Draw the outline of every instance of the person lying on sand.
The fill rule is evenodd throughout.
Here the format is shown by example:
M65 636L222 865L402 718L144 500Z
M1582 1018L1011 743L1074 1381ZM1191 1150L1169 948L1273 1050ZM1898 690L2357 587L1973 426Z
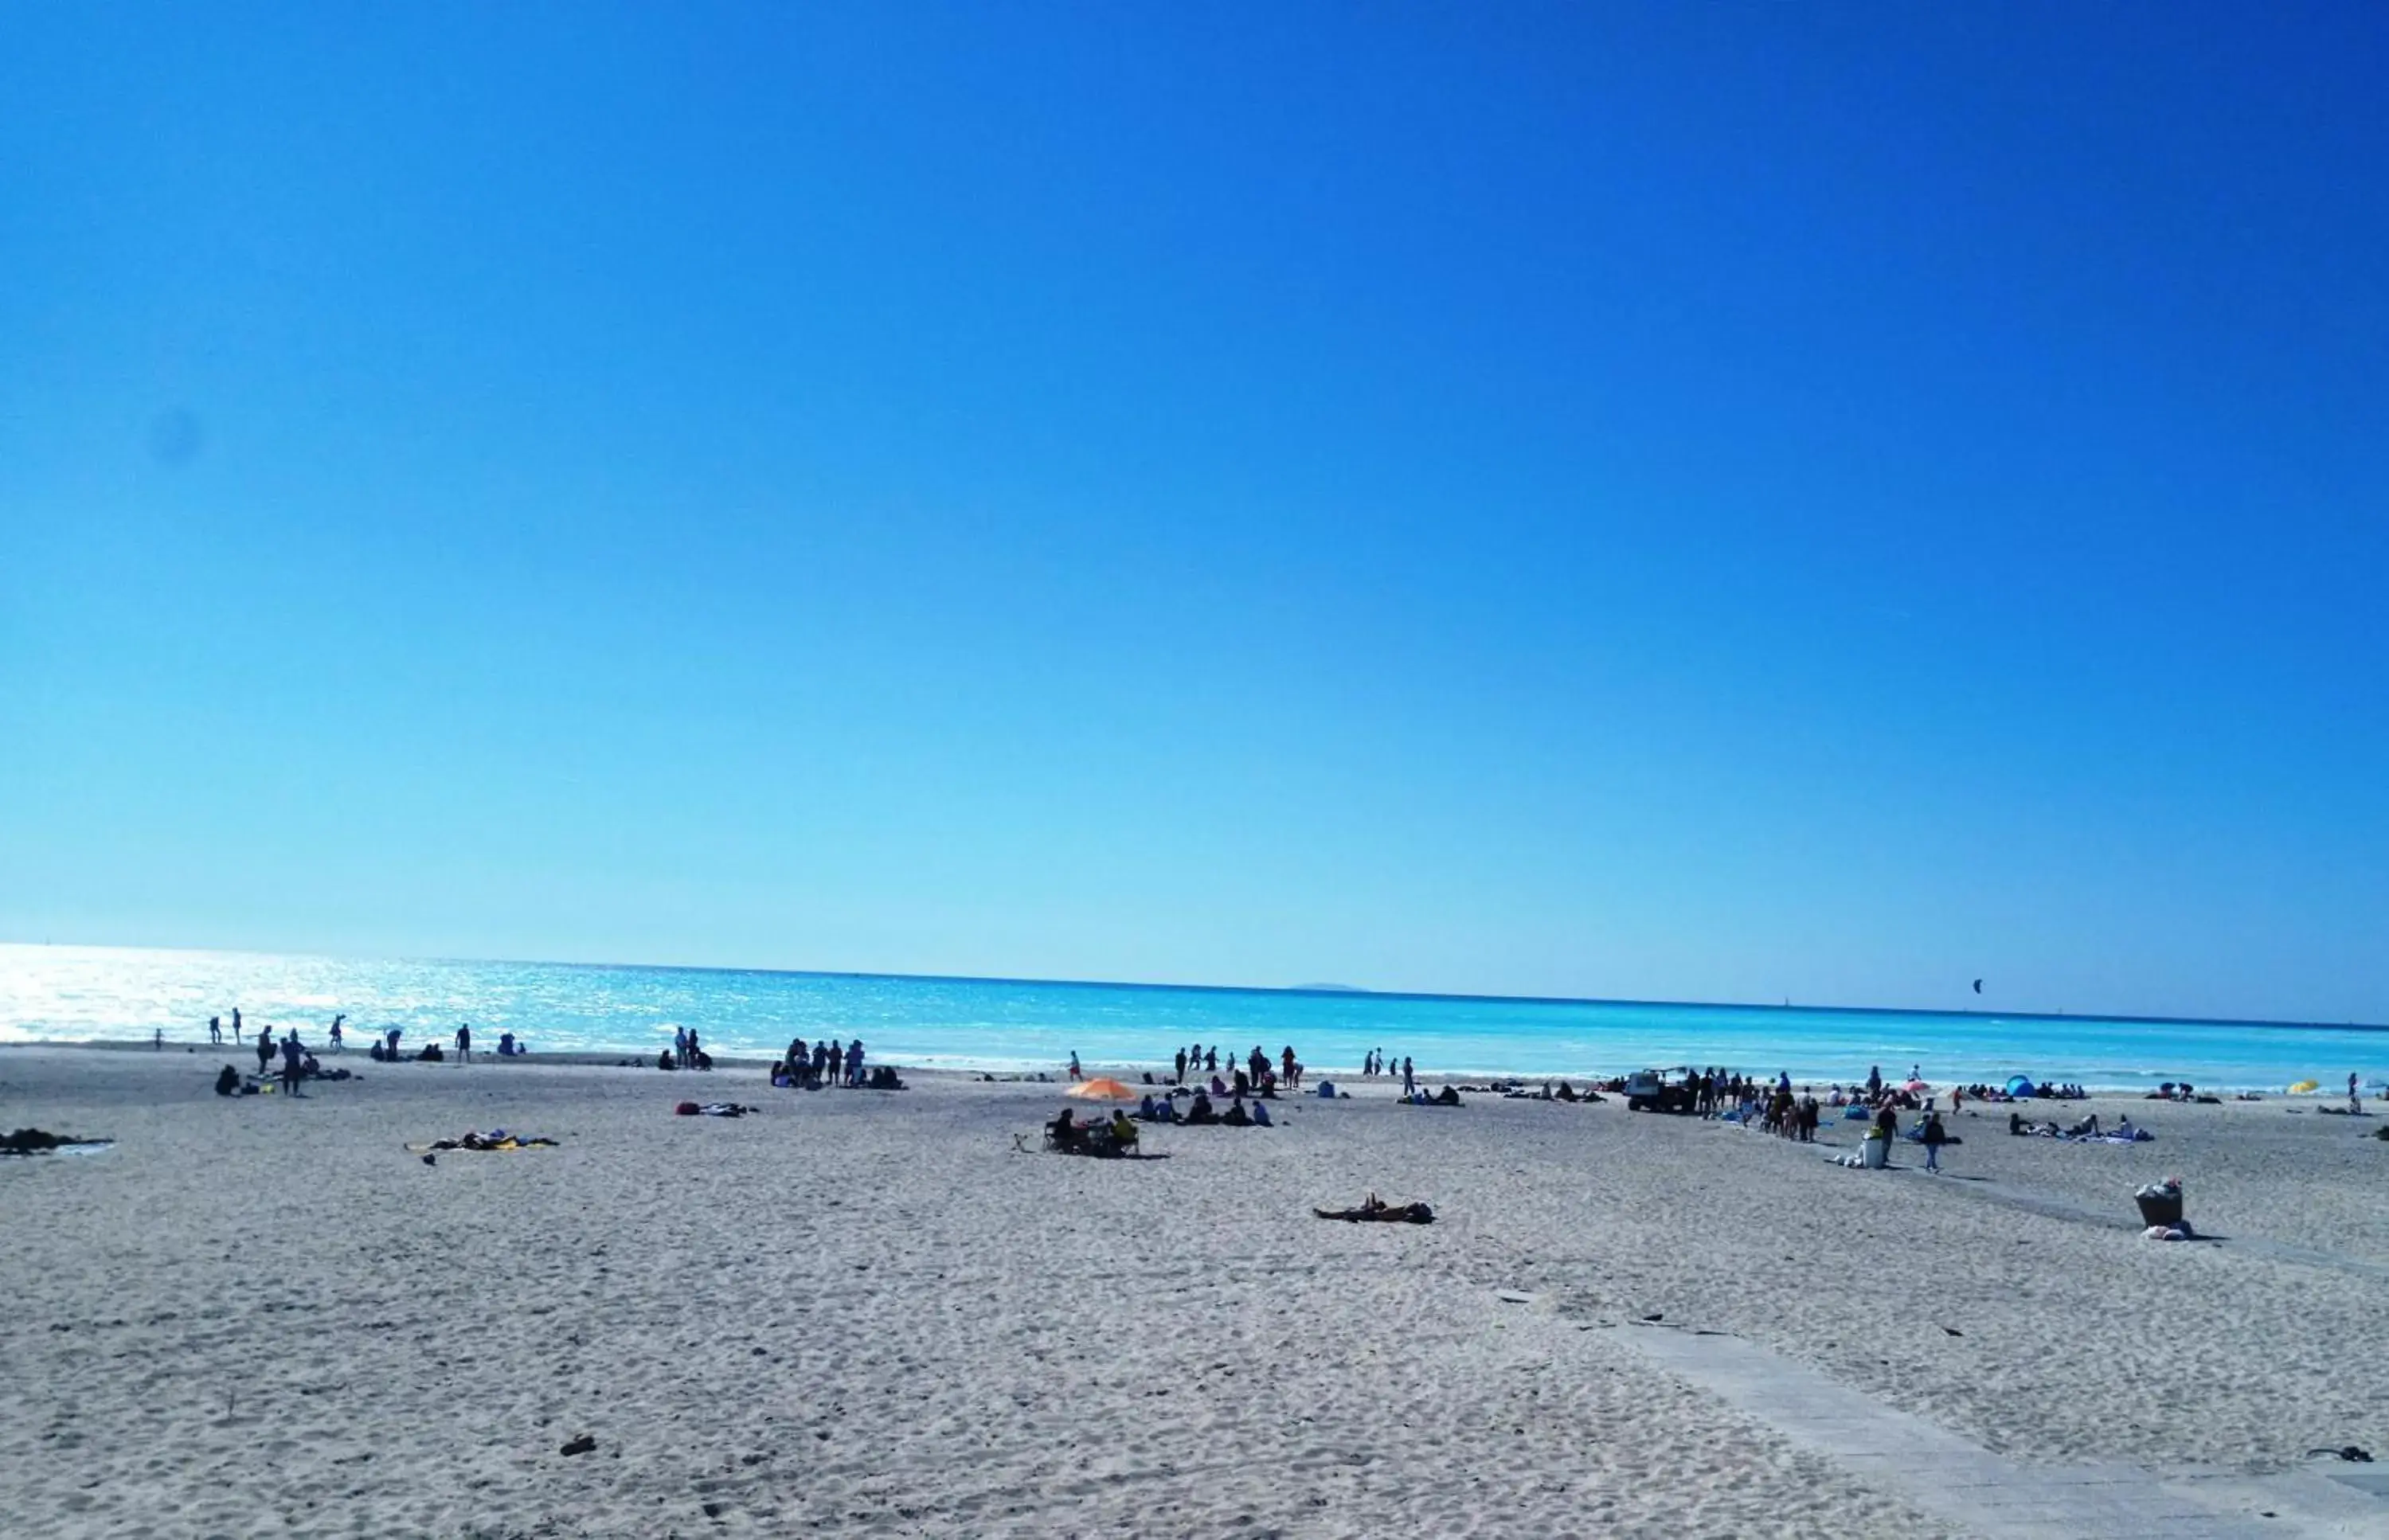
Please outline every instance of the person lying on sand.
M485 1152L509 1152L539 1148L557 1148L557 1141L544 1138L526 1138L509 1134L503 1130L493 1130L489 1133L468 1132L460 1138L437 1139L426 1144L406 1146L411 1152L462 1151Z
M1420 1224L1433 1223L1434 1215L1427 1204L1419 1202L1398 1206L1386 1204L1372 1191L1359 1207L1340 1210L1313 1209L1314 1216L1350 1222L1392 1222Z
M36 1127L22 1127L0 1137L0 1156L25 1156L50 1152L57 1149L109 1145L112 1140L55 1134Z

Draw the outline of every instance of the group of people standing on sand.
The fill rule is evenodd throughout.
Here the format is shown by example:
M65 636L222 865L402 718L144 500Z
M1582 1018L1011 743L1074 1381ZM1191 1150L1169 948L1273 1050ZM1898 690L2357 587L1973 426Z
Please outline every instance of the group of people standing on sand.
M1376 1048L1364 1056L1361 1073L1364 1078L1374 1078L1394 1074L1383 1050ZM1415 1076L1412 1060L1406 1056L1399 1061L1399 1074L1403 1083L1403 1096L1408 1097L1415 1092Z
M890 1068L881 1067L866 1071L866 1050L859 1037L844 1045L826 1038L809 1046L800 1036L792 1040L784 1058L772 1066L772 1084L782 1088L817 1089L833 1086L852 1088L902 1088Z
M342 1049L345 1012L334 1017L326 1030L331 1050L338 1054ZM208 1025L211 1046L221 1046L224 1040L225 1026L222 1016L211 1016ZM234 1047L241 1044L244 1029L242 1010L236 1007L231 1011L230 1036ZM265 1024L257 1030L261 1044L270 1037L274 1029L271 1024Z
M1292 1045L1285 1045L1274 1064L1260 1046L1255 1045L1240 1066L1232 1055L1229 1061L1232 1082L1220 1079L1220 1057L1219 1047L1198 1045L1175 1051L1172 1062L1173 1084L1187 1085L1189 1074L1211 1075L1212 1094L1273 1096L1281 1089L1290 1093L1300 1090L1306 1072ZM1069 1069L1073 1082L1082 1078L1076 1052L1070 1056Z
M275 1052L287 1052L287 1044L297 1040L297 1028L286 1029L281 1047L275 1047L273 1024L262 1024L255 1031L255 1049L259 1061L259 1074L263 1075ZM401 1043L404 1029L393 1025L373 1038L367 1051L376 1062L397 1063L402 1059ZM336 1056L344 1050L346 1014L336 1014L326 1029L329 1049ZM454 1050L461 1063L469 1063L473 1038L469 1023L461 1023L453 1037ZM528 1052L512 1031L501 1032L496 1051L501 1058L515 1057ZM242 1011L236 1006L230 1013L229 1032L233 1045L241 1044L245 1029ZM211 1016L207 1023L211 1045L223 1045L227 1028L223 1016ZM443 1062L446 1055L436 1043L423 1048L415 1057L426 1062Z

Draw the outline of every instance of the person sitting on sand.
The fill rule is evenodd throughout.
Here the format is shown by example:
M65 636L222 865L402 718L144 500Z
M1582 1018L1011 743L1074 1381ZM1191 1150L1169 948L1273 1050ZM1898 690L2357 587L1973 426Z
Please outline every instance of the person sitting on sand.
M2066 1138L2080 1139L2097 1137L2102 1133L2098 1116L2095 1112L2065 1130Z
M1229 1109L1219 1120L1224 1125L1233 1126L1249 1126L1252 1120L1245 1106L1242 1097L1238 1097L1232 1103Z
M1065 1107L1048 1126L1048 1133L1055 1150L1069 1151L1083 1148L1086 1142L1085 1132L1076 1122L1070 1110Z
M1110 1134L1116 1145L1124 1152L1134 1152L1138 1140L1138 1131L1124 1109L1116 1109L1110 1124Z
M1249 1111L1254 1126L1265 1127L1273 1126L1273 1121L1265 1103L1256 1101Z
M224 1065L214 1084L215 1094L227 1097L239 1094L241 1087L241 1077L235 1066Z

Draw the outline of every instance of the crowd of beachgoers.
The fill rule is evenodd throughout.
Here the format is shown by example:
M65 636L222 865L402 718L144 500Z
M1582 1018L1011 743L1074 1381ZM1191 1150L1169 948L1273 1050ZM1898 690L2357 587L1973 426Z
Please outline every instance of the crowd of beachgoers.
M1862 1080L1795 1088L1788 1072L1767 1080L1715 1065L1677 1071L1691 1114L1811 1143L1824 1121L1843 1119L1886 1125L1885 1134L1935 1144L1944 1101L1953 1115L1968 1102L1999 1104L2086 1100L2090 1093L2081 1085L2016 1074L2002 1083L1976 1082L1935 1089L1914 1064L1905 1081L1887 1079L1877 1065ZM1303 1061L1290 1043L1273 1056L1257 1044L1241 1056L1217 1043L1174 1048L1165 1069L1141 1074L1146 1091L1127 1122L1268 1126L1271 1119L1260 1102L1312 1089L1330 1099L1340 1094L1332 1083L1313 1087ZM254 1094L270 1088L295 1095L311 1080L351 1077L346 1069L327 1068L296 1026L249 1025L236 1007L207 1022L210 1045L251 1043L258 1062L253 1075L226 1065L216 1081L221 1095ZM862 1038L808 1040L798 1036L768 1069L777 1089L905 1089L898 1070L868 1060ZM1568 1080L1544 1080L1538 1091L1514 1079L1426 1090L1412 1060L1373 1049L1361 1057L1361 1081L1398 1080L1398 1099L1413 1104L1457 1106L1461 1088L1524 1098L1591 1102L1629 1088L1629 1076L1590 1077L1580 1094ZM367 1055L377 1063L470 1061L474 1041L470 1023L461 1023L450 1038L406 1050L402 1028L393 1025L372 1037ZM2011 1115L2010 1133L2075 1139L2146 1139L2130 1123L2102 1126L2095 1116L2065 1123ZM652 1063L658 1069L711 1070L714 1062L696 1029L682 1026ZM2145 1095L2151 1100L2215 1103L2223 1099L2186 1082L2168 1082ZM339 1013L323 1029L328 1055L344 1051L347 1016ZM529 1048L512 1030L499 1034L495 1051L501 1059L523 1056ZM1110 1118L1097 1118L1092 1141L1049 1140L1073 1148L1109 1140ZM1061 1073L1074 1086L1088 1079L1079 1054L1072 1052ZM2347 1075L2347 1111L2359 1111L2358 1075ZM2234 1100L2258 1100L2262 1093L2242 1090ZM1919 1114L1903 1130L1897 1114ZM2311 1080L2291 1089L2315 1090ZM152 1046L165 1046L161 1029Z

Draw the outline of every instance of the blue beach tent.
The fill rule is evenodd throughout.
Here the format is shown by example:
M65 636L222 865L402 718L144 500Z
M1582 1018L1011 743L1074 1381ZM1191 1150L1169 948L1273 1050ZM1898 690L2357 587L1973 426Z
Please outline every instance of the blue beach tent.
M2014 1097L2028 1097L2033 1095L2037 1088L2028 1076L2018 1075L2009 1078L2005 1088L2008 1094Z

